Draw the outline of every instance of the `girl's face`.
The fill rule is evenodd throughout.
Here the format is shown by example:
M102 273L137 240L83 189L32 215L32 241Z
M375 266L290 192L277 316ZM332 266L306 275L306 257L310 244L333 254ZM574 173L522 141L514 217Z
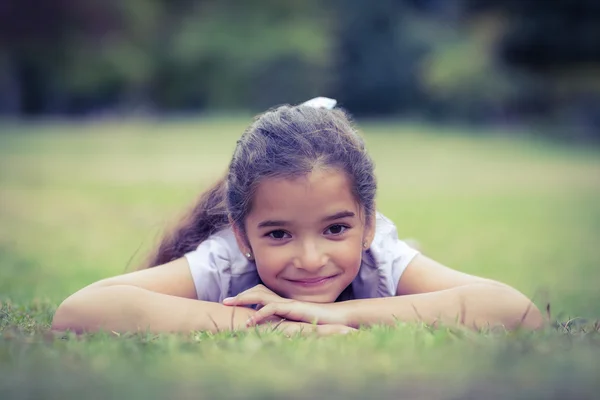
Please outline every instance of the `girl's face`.
M268 179L260 184L255 195L252 209L245 222L247 241L236 228L236 235L242 251L250 250L254 257L260 278L266 286L283 297L303 301L323 303L334 302L344 289L353 281L359 270L363 250L371 244L374 232L374 221L368 224L350 189L350 183L345 174L338 171L321 169L312 172L304 177L293 179Z

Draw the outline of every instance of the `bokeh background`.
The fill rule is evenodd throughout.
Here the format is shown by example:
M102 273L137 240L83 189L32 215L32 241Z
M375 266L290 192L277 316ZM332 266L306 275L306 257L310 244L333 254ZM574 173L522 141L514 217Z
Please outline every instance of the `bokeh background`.
M452 121L512 126L530 122L549 136L579 140L599 139L600 123L600 4L595 0L383 0L372 2L364 0L291 1L175 0L57 0L49 2L4 0L0 6L0 114L11 116L108 116L130 114L202 113L228 110L257 112L280 103L295 103L319 94L334 97L356 116L398 116L444 123Z
M253 114L282 103L297 103L319 95L333 97L355 117L376 162L379 184L378 207L399 225L401 237L416 237L427 254L457 269L505 281L535 298L541 308L554 301L554 310L570 315L599 316L600 173L600 2L593 0L382 0L312 1L58 0L50 2L4 0L0 6L0 246L1 252L0 295L10 299L44 298L54 304L87 283L137 267L164 230L211 183L225 171L234 144Z
M293 398L430 398L596 398L600 388L600 1L596 0L75 0L0 0L0 398ZM93 334L77 337L48 330L56 308L65 297L94 281L137 268L162 234L226 168L236 142L254 114L282 103L296 104L315 96L333 97L353 115L377 166L378 209L397 224L400 237L418 239L425 254L458 270L506 282L531 297L550 322L541 332L476 332L401 324L396 328L378 327L341 338L285 338L276 334L196 333L179 336Z
M4 0L0 6L0 225L3 271L0 277L0 294L12 299L39 297L56 302L89 282L137 267L164 230L192 203L198 194L225 171L234 144L253 114L282 103L295 104L320 95L333 97L355 117L376 162L379 182L379 208L399 224L401 236L419 239L427 254L455 268L505 281L536 298L540 307L553 300L557 311L572 314L598 315L599 254L595 244L600 238L600 156L600 3L594 0L381 0L313 1L59 0L50 2Z

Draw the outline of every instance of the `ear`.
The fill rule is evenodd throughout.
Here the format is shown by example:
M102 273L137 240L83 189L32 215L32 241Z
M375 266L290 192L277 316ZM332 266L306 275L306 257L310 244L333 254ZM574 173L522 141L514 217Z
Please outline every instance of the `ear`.
M239 225L235 223L230 219L230 224L232 228L237 243L240 250L244 255L248 254L252 254L252 250L249 244L246 236L244 232L240 229Z
M363 236L363 242L364 246L363 250L366 250L370 248L372 243L374 239L376 228L376 217L374 212L373 215L366 221L365 228Z

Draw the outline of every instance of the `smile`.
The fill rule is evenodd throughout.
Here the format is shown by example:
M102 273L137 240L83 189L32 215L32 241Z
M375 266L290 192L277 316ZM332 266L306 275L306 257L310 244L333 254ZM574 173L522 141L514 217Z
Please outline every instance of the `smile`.
M306 287L315 287L322 286L334 280L338 275L335 275L327 277L318 277L307 279L298 280L286 279L289 282L295 285Z

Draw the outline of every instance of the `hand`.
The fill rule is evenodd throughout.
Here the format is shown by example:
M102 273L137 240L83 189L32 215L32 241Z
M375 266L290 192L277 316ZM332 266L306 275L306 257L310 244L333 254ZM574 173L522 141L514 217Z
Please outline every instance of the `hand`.
M223 300L223 304L229 306L244 306L257 304L261 307L271 303L278 302L293 301L281 297L263 285L259 284L241 293L234 297L226 298Z
M247 326L253 326L271 320L275 317L283 318L289 320L311 324L324 324L345 325L344 316L334 310L335 305L303 302L282 298L263 285L258 285L243 292L232 298L228 298L223 301L224 305L235 306L240 306L256 304L263 306L247 321Z
M319 336L342 335L358 331L356 329L342 325L314 325L301 322L287 321L282 321L273 325L272 331L274 330L282 332L285 336L290 337L297 335L308 336L315 335ZM267 329L268 329L268 325L261 325Z
M288 300L283 302L275 302L267 304L255 313L247 322L247 326L252 326L260 324L273 319L275 316L283 319L310 324L331 325L335 325L346 326L343 316L333 309L334 305L330 304L324 304L303 302L292 300Z

